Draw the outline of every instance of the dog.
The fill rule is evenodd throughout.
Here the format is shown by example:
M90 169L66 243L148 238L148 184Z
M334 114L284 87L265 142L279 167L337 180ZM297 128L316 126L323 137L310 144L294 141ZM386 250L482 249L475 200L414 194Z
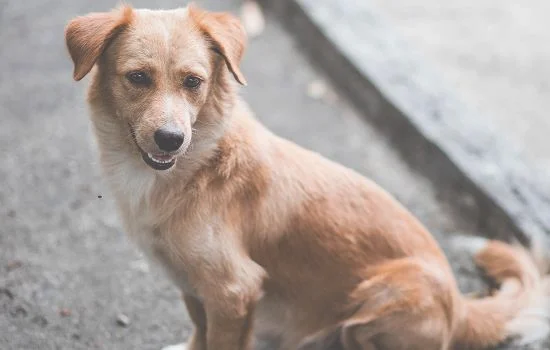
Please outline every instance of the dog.
M345 350L404 349L481 349L499 344L512 336L525 336L542 327L545 315L533 315L527 311L542 310L545 283L539 267L526 249L496 241L479 241L474 250L477 263L501 286L489 297L471 300L460 293L447 260L439 246L423 225L383 189L359 174L277 136L261 125L238 94L238 87L247 83L239 67L246 45L246 34L238 19L227 13L213 13L191 5L175 10L145 10L124 6L105 13L93 13L70 20L65 31L66 44L74 65L74 79L78 81L93 71L88 97L92 124L98 145L101 168L113 194L126 231L150 259L161 266L180 290L195 329L189 341L175 348L193 350L251 350L255 333L278 336L280 349L293 350L332 336Z

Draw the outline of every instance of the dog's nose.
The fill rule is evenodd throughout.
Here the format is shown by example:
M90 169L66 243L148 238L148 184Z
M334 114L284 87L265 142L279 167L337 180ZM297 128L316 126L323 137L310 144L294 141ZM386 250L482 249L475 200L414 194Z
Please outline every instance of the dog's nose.
M182 144L184 140L184 134L179 128L170 125L166 125L155 131L154 135L154 139L159 148L164 151L169 152L178 150Z

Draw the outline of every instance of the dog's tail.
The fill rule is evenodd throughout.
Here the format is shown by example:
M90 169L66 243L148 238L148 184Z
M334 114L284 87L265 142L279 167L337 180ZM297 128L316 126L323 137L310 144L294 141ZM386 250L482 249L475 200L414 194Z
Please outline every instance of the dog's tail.
M548 318L550 312L548 303L549 281L542 278L542 266L537 266L536 261L540 263L543 259L537 259L525 248L496 241L482 240L478 246L478 250L475 257L476 263L485 270L488 275L500 284L500 288L490 297L479 299L463 299L464 311L464 316L459 323L454 340L455 349L478 349L494 346L512 337L518 337L522 343L528 343L545 337L549 332Z

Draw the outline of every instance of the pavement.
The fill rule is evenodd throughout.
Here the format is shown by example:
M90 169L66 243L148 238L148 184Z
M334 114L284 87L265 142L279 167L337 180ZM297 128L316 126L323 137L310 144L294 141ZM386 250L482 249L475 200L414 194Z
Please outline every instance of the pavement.
M0 328L0 349L12 350L29 349L155 349L184 340L190 332L190 324L177 290L154 268L150 267L122 231L114 209L112 197L100 178L84 98L86 82L75 83L72 79L72 65L64 49L63 27L71 17L92 11L105 10L117 5L115 1L99 0L93 2L82 0L23 2L9 0L0 3L0 106L0 147L2 158L0 165ZM277 133L371 177L394 195L422 220L442 244L449 256L462 290L468 292L481 290L484 286L468 256L455 251L448 245L448 238L456 234L479 234L473 224L464 221L437 199L437 191L428 180L409 168L385 137L327 83L322 73L315 70L302 53L298 44L274 19L268 16L267 27L261 36L251 41L243 63L243 69L249 84L242 92L260 119ZM223 3L212 0L198 2L207 8L236 10L240 2L232 0ZM154 6L168 8L180 5L179 1L156 1ZM131 1L137 7L148 6L148 1Z
M548 115L550 108L550 69L548 63L550 59L550 34L547 15L550 11L550 2L543 0L520 2L513 0L456 0L450 1L428 0L372 0L411 46L439 75L469 107L477 111L487 119L488 127L493 128L498 135L518 149L521 159L526 160L535 172L540 171L550 178L550 119Z

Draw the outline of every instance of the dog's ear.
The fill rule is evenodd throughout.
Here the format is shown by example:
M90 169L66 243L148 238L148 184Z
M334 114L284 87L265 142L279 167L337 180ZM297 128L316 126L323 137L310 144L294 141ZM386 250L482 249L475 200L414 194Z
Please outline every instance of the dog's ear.
M74 71L73 76L75 80L79 81L90 71L99 57L107 46L110 40L121 30L131 22L133 15L133 9L127 5L109 12L101 13L92 13L85 16L78 17L70 21L65 29L65 37L67 47L74 64Z
M246 45L247 37L244 28L238 18L228 13L218 13L205 11L192 4L188 6L190 16L195 22L203 33L211 40L214 46L213 50L222 56L229 70L237 81L242 85L246 85L246 80L239 67L244 51Z

